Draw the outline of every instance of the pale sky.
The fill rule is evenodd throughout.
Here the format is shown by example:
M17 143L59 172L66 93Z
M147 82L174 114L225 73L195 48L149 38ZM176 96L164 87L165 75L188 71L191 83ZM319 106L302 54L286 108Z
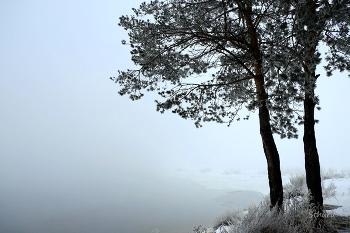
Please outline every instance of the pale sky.
M114 174L121 180L128 178L123 176L124 172L136 174L140 171L156 171L165 172L179 168L190 170L209 168L217 170L233 169L266 171L266 161L263 153L256 111L249 121L235 122L229 127L215 123L205 123L203 128L197 129L192 120L185 120L170 112L163 114L157 113L154 99L161 98L152 93L146 93L144 99L132 102L127 96L120 97L118 93L119 87L108 78L117 75L117 71L135 67L130 60L129 47L121 44L122 39L128 40L127 32L118 26L119 17L124 14L132 14L131 7L137 8L142 1L135 0L125 1L105 1L80 0L66 1L19 0L0 2L0 156L0 188L6 188L27 183L43 184L52 180L59 182L70 180L82 180L96 176L103 178ZM322 110L316 113L316 117L321 122L316 126L317 142L322 167L342 169L349 168L350 148L349 137L350 127L348 119L350 115L348 95L350 80L345 73L337 73L332 77L325 77L323 70L318 82L317 92L320 96ZM281 140L275 136L278 149L280 153L282 168L303 168L302 128L298 140Z
M130 60L129 47L121 45L120 41L128 38L126 31L118 27L119 15L132 13L131 8L139 5L140 1L133 0L124 2L112 1L5 1L1 2L1 61L0 65L1 147L2 171L15 170L21 166L37 168L50 167L54 170L63 165L73 166L102 166L117 164L131 169L141 167L153 169L164 167L168 169L212 167L214 169L265 169L266 164L262 148L256 114L248 121L234 122L230 128L223 124L211 123L205 124L203 128L196 129L192 120L185 120L172 113L161 114L156 112L154 100L160 98L154 93L146 93L146 97L139 101L132 101L125 96L121 97L117 92L120 88L110 80L109 76L117 76L117 71L135 67ZM332 78L322 75L318 82L322 110L315 114L320 121L316 128L318 146L322 167L346 167L350 153L349 136L347 88L350 82L345 73L341 74L336 73ZM301 137L297 140L281 140L275 136L283 167L303 167L302 128L300 128Z

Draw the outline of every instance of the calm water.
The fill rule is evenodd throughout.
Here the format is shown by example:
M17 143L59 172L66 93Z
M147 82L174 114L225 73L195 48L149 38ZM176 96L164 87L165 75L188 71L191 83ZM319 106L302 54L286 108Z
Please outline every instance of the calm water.
M144 172L136 175L125 173L118 176L102 177L85 177L62 180L42 177L38 177L32 182L16 179L1 186L0 213L0 232L23 233L97 233L150 233L153 228L158 228L161 233L177 233L192 232L193 227L200 225L205 226L211 226L215 218L229 208L243 208L253 201L257 201L262 199L258 193L246 191L232 192L232 190L207 190L195 185L189 181L165 176L161 176Z

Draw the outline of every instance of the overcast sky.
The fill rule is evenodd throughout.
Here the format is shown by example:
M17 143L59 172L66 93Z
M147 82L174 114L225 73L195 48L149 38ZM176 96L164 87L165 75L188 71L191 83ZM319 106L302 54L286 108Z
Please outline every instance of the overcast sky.
M210 168L217 170L233 169L246 170L266 170L266 162L263 152L256 113L247 121L234 122L230 128L223 124L208 123L199 129L195 128L193 121L185 120L172 113L161 114L157 112L154 100L159 96L148 92L142 100L132 102L128 97L121 97L118 93L119 87L108 78L117 75L119 70L133 68L128 47L121 44L122 39L128 40L127 32L117 25L122 14L132 14L131 7L138 7L141 1L136 0L92 1L88 0L58 1L17 1L1 1L0 14L0 157L0 180L10 182L34 182L53 179L61 180L82 179L93 173L102 177L112 174L121 174L125 171L137 173L139 170L164 172L180 168L191 170ZM349 136L350 128L348 119L350 114L348 92L350 81L346 74L335 73L334 77L325 77L323 70L319 79L317 92L320 96L322 110L315 114L320 121L316 128L318 148L322 167L342 169L349 168L350 149ZM281 158L281 168L304 168L302 134L298 140L282 140L276 135L276 142Z
M133 68L128 47L121 44L122 39L128 40L127 32L117 25L122 14L132 14L131 7L138 7L141 1L135 0L94 1L86 0L61 1L19 0L15 1L0 1L0 182L1 208L18 212L0 214L0 222L15 221L9 227L19 225L15 217L22 216L23 206L27 205L29 217L35 200L46 206L64 198L70 198L67 203L90 203L98 190L105 190L119 189L129 183L145 185L145 175L152 171L164 173L178 169L196 171L209 168L222 172L227 169L266 171L266 165L259 132L257 113L253 113L249 121L235 122L229 127L215 123L205 124L203 128L196 129L193 121L185 120L171 113L161 114L157 112L154 100L159 96L148 92L142 100L134 102L118 94L119 87L108 78L117 75L119 70ZM350 145L349 140L350 127L348 119L350 114L348 92L350 81L345 74L336 73L333 77L325 77L323 71L318 82L322 110L315 115L321 121L316 127L318 147L322 167L342 169L349 168ZM282 168L304 168L302 136L297 140L281 140L275 136L280 155ZM126 196L135 195L135 188L128 190L120 201L131 201ZM42 195L53 197L44 203ZM60 194L67 191L66 196Z
M169 113L163 114L156 112L154 100L159 96L148 92L143 100L133 102L127 97L117 95L118 85L109 80L109 76L116 76L119 71L134 67L130 59L129 47L121 45L122 38L128 40L127 32L118 26L119 16L132 13L131 8L138 7L141 1L33 1L1 1L0 14L0 52L0 98L1 172L6 176L8 170L28 169L29 174L34 170L47 169L48 175L53 171L68 166L84 169L104 169L108 167L118 166L130 169L157 169L164 166L166 169L211 167L215 169L265 169L266 165L259 133L257 113L247 122L236 122L229 127L215 123L206 124L200 129L195 128L193 121L185 120L174 114ZM318 82L322 110L315 115L321 122L316 128L318 146L322 167L346 167L350 152L350 146L348 142L350 127L348 123L349 109L347 94L350 81L345 74L336 74L332 77L326 77L322 74ZM297 140L280 140L275 136L280 153L282 167L303 167L303 157L302 136Z

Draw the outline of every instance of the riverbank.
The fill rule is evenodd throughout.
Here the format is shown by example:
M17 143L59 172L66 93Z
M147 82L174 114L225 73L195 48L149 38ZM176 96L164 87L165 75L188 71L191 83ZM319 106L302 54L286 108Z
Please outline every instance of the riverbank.
M251 190L255 190L263 196L265 196L269 194L268 185L267 174L263 172L250 171L242 172L235 170L219 172L208 169L203 169L202 172L190 171L178 171L177 174L181 178L190 180L195 183L209 189L218 189L223 188L230 189ZM339 232L346 232L350 230L345 228L350 227L349 217L350 215L350 172L346 171L324 170L322 175L323 179L324 193L324 199L325 207L328 209L327 213L327 217L331 217L334 224L338 226L338 228L344 230ZM291 179L299 178L302 177L302 171L294 170L290 170L286 172L283 172L283 183L288 184ZM232 210L236 210L240 208L237 204ZM242 212L247 212L244 208ZM210 228L208 228L208 232L211 232ZM220 231L216 231L216 233L220 233ZM258 203L251 203L256 205Z

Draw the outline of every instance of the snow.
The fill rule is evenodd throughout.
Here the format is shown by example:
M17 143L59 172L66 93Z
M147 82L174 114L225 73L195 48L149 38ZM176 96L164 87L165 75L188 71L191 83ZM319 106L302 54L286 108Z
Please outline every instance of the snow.
M208 189L219 189L240 190L258 191L264 195L268 194L269 190L268 183L267 174L262 172L254 173L253 171L249 171L244 173L237 171L230 172L226 170L222 173L213 171L204 172L200 172L192 171L191 172L185 171L178 172L177 177L189 180L196 184Z
M347 178L342 178L328 179L324 181L326 186L333 182L336 188L336 196L333 198L327 199L323 202L326 204L342 206L332 211L336 214L344 216L350 216L350 182L349 177Z
M189 180L198 185L202 186L207 189L218 189L231 190L235 192L240 191L254 191L261 194L261 196L265 196L269 194L269 189L267 173L263 171L259 172L255 171L247 171L241 172L237 170L216 171L211 169L204 169L197 171L193 171L179 170L173 175L179 178ZM345 216L350 216L350 173L344 178L333 178L324 180L324 186L327 187L333 182L336 188L336 192L335 197L329 198L324 200L324 204L341 206L333 211L334 214ZM283 185L289 183L290 176L301 175L300 170L294 169L282 173ZM255 199L251 204L259 205L259 200ZM210 233L214 231L210 228L206 231ZM219 229L214 233L221 233ZM242 211L245 211L245 208L241 208ZM213 216L213 222L216 216Z

